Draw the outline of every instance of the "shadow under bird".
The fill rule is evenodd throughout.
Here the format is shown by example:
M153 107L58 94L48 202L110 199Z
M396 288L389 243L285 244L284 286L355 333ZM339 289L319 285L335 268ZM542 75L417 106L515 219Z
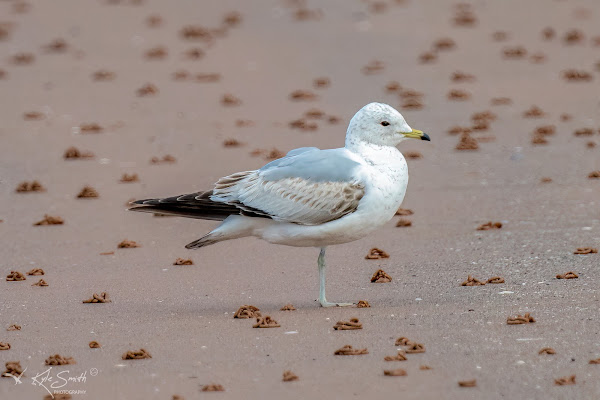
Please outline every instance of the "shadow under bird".
M353 305L352 303L328 302L325 295L326 264L325 255L327 246L350 242L364 237L390 220L402 203L408 183L408 169L405 159L396 146L405 139L412 138L430 141L428 135L409 126L401 114L391 106L380 103L370 103L357 112L349 123L343 148L321 150L314 147L298 148L256 170L235 173L218 180L212 190L159 199L137 200L131 211L169 214L191 218L223 221L218 227L199 239L188 244L185 248L196 249L227 240L250 236L257 237L271 243L291 246L320 248L318 263L320 282L319 301L322 307Z

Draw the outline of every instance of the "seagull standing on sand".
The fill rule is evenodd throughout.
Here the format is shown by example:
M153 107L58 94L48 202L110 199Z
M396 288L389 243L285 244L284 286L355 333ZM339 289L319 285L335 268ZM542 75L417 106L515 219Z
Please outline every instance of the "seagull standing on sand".
M324 307L353 305L351 303L327 302L325 294L326 267L325 254L327 246L345 243L360 239L386 223L393 217L403 201L408 183L408 171L405 159L396 146L408 137L430 141L428 134L411 128L400 113L389 105L378 103L370 103L357 112L349 123L343 148L321 150L314 147L298 148L256 170L240 172L219 179L212 190L166 198L135 201L132 211L169 214L192 218L223 221L217 228L199 239L188 244L186 248L195 249L227 240L250 236L258 237L270 243L301 247L320 247L318 265L320 281L319 302Z

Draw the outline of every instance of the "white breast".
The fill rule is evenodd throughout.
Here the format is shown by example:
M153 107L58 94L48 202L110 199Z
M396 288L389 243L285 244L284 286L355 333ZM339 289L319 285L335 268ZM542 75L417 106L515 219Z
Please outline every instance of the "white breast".
M381 226L392 218L403 201L406 192L408 181L408 169L407 164L403 156L396 148L386 147L374 150L368 149L363 153L364 160L369 166L368 170L370 175L366 182L366 187L364 199L359 206L357 212L364 212L372 221L371 225Z

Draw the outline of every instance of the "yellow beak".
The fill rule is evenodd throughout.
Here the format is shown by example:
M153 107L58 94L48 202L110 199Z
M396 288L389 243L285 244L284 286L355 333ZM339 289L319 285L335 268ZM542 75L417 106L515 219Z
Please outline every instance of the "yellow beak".
M408 138L412 138L430 141L430 137L425 133L419 130L413 129L412 131L407 133L405 132L401 132L404 136Z

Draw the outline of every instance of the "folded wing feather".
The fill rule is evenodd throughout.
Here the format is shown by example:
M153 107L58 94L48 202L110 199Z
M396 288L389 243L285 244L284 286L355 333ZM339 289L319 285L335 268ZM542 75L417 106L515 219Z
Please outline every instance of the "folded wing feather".
M359 183L337 182L314 182L301 178L285 178L275 181L265 181L256 170L255 172L241 179L237 184L233 185L228 181L222 185L218 181L210 199L231 204L240 203L250 208L262 211L276 220L308 225L316 225L337 219L356 210L360 201L364 194L364 186Z
M302 148L291 151L284 157L267 164L259 170L240 172L219 179L213 190L168 198L140 200L135 202L138 206L131 210L146 212L160 212L193 218L223 220L229 215L238 214L254 217L271 218L275 220L307 225L317 225L337 219L356 211L365 192L365 185L352 173L359 164L346 149L321 150L314 148Z
M268 164L259 170L234 174L220 179L216 184L211 199L215 201L230 204L240 204L255 210L260 210L276 220L308 225L315 225L338 219L356 210L363 195L365 188L363 184L352 176L352 170L360 165L347 156L345 149L321 150L314 148L306 148L293 151L283 158Z

